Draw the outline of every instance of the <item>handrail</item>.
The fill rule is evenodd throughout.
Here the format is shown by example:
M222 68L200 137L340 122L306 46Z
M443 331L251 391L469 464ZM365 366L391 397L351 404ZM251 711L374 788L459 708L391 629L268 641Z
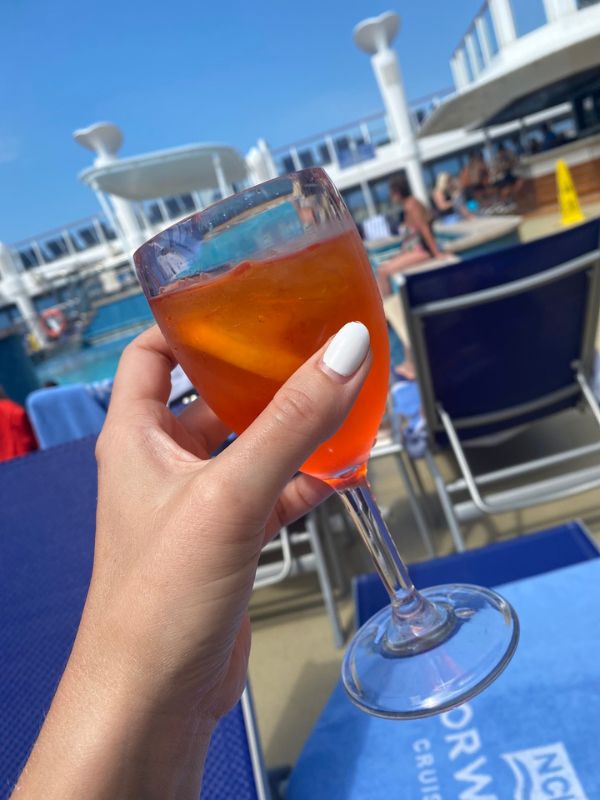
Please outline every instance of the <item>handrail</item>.
M307 145L314 142L324 141L329 136L334 135L358 126L363 123L385 118L386 114L385 111L382 111L363 116L339 126L334 127L317 133L313 135L299 139L287 144L278 146L271 149L271 153L275 156L288 153L291 148ZM409 108L414 111L427 102L450 94L454 91L453 87L444 87L438 91L430 93L409 102Z
M452 58L461 49L464 47L467 36L475 31L476 34L476 23L486 12L489 6L489 0L485 0L474 15L469 25L460 40L452 52Z
M111 223L100 209L97 213L81 218L77 219L72 222L44 231L39 234L30 236L10 244L11 249L20 250L34 242L38 242L58 236L62 236L65 232L69 233L73 228L80 228L87 223L93 223L96 219L109 225Z
M291 148L308 144L312 142L324 140L330 135L339 133L346 130L357 126L362 123L384 118L385 112L382 111L361 117L348 123L331 128L313 135L296 140L289 144L281 145L271 149L272 155L278 155L282 153L287 153Z

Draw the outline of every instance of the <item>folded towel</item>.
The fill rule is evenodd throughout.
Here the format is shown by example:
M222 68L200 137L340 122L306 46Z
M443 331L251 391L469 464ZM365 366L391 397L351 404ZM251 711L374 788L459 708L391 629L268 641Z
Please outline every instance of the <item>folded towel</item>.
M589 800L600 797L600 784L596 740L600 707L598 665L600 638L592 618L600 600L600 559L594 560L506 585L501 592L512 602L521 619L521 641L511 664L493 685L467 704L433 718L401 722L378 719L356 710L338 684L308 740L292 774L287 800L389 800L454 800L470 798L484 800L546 800Z

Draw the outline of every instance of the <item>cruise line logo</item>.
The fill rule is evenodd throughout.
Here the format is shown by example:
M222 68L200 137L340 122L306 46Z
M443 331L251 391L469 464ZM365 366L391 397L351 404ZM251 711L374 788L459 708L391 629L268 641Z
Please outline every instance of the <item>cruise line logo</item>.
M489 753L475 721L473 707L469 704L464 704L436 717L441 726L443 744L441 748L439 735L431 738L424 736L413 741L412 747L420 800L598 800L599 796L589 797L584 790L563 741L543 744L506 753Z
M515 777L515 787L514 800L588 800L576 774L563 743L559 742L552 744L505 754L501 756L509 765Z

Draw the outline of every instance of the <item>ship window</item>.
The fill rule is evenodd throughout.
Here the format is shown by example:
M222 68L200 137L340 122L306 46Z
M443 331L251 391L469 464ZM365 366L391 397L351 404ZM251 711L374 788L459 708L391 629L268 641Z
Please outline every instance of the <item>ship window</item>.
M99 244L99 239L97 231L92 227L87 227L78 230L78 235L80 239L83 243L86 248L90 248L95 246Z
M331 163L331 157L329 149L326 143L322 143L318 145L319 162L322 166L327 165Z
M152 202L145 210L147 219L150 224L157 224L163 222L162 214L158 203Z
M178 199L174 197L169 198L165 199L165 205L169 214L170 218L174 218L181 215L182 211Z
M303 168L313 167L315 164L314 156L312 150L308 149L299 152L299 156L300 162Z
M184 194L180 196L180 200L184 210L190 213L196 210L195 202L191 194Z
M291 156L287 155L282 158L282 162L283 173L286 174L295 171L295 166L293 160Z
M48 240L44 243L43 248L44 251L48 256L49 261L55 260L61 257L67 253L66 243L61 239Z
M101 221L101 226L105 236L108 241L116 239L116 234L113 228L106 223Z
M38 259L33 249L31 248L27 248L18 252L23 268L27 270L35 267L39 265Z
M341 194L356 224L360 223L369 216L364 195L361 187L359 186L343 191Z

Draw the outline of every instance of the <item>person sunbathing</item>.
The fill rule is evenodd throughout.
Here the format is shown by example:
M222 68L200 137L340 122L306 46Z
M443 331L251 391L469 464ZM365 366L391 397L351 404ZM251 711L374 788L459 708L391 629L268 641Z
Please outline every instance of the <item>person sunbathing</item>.
M404 240L401 253L379 265L376 276L382 296L387 298L392 292L390 279L395 274L432 259L444 257L444 253L438 246L433 233L429 211L412 193L408 181L404 176L391 180L389 187L391 201L395 204L401 206L404 213L404 221L409 232L409 236Z

